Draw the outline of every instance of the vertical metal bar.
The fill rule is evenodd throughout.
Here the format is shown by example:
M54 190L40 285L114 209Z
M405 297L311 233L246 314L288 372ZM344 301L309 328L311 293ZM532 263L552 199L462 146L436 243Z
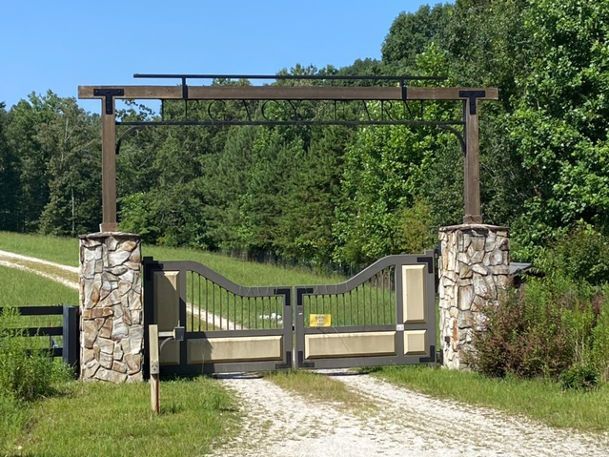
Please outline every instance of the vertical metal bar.
M220 326L220 330L223 330L223 322L224 322L222 310L222 305L221 290L218 285L217 287L219 288L219 314ZM215 283L214 286L216 286Z
M208 311L209 305L209 294L208 296L209 289L208 284L208 280L209 279L205 278L204 288L205 298L205 314L206 330L209 330L209 309Z
M354 325L353 320L353 299L352 294L353 290L350 290L349 292L350 310L350 325Z
M215 285L212 281L211 283L212 295L212 316L213 325L214 329L217 329L216 322L216 316L215 297Z
M376 279L374 286L376 294L376 323L377 325L381 323L381 318L380 314L381 310L381 306L379 303L379 273L382 275L383 271L382 270L378 273L374 275Z
M80 369L80 353L79 330L79 322L78 315L79 309L76 307L64 306L63 309L62 352L63 361L71 367L76 375L78 376Z

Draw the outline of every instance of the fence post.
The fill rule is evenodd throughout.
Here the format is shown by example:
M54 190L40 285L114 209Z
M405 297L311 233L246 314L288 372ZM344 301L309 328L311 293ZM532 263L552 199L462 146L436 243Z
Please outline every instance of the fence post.
M62 353L63 361L73 369L76 375L78 375L80 371L80 364L79 317L78 308L76 307L63 305L63 334Z

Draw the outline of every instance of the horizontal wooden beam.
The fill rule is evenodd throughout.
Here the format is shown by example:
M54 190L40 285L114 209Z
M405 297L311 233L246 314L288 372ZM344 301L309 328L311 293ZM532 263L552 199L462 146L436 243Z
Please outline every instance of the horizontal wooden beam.
M471 93L484 92L484 96L476 97L480 100L498 100L498 89L493 87L485 88L445 87L447 88L407 87L407 100L454 100L465 99L469 97L461 94L465 93Z
M434 88L410 87L403 89L399 87L353 87L285 86L189 86L185 87L179 86L79 86L78 93L79 98L84 99L104 98L102 94L117 90L122 90L121 95L113 95L114 98L125 99L172 99L179 100L185 98L189 100L346 100L403 100L404 94L407 100L458 100L468 98L460 95L461 92L485 91L485 96L477 98L481 100L498 100L498 92L497 88Z

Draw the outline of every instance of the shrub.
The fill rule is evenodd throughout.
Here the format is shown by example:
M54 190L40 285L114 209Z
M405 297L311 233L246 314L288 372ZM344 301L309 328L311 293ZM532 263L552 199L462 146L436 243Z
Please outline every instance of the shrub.
M0 315L0 396L11 397L17 400L27 401L50 393L54 382L67 379L69 372L64 364L54 362L42 348L33 346L32 338L25 337L22 331L15 328L19 318L18 312L11 308L5 308Z
M609 306L603 305L605 295L585 281L577 282L567 277L555 275L547 278L530 280L520 291L509 294L498 307L490 307L484 310L487 317L485 330L474 334L476 351L471 360L475 368L487 375L501 377L511 374L521 377L547 376L557 379L565 373L565 385L586 385L593 382L586 373L595 372L596 378L606 379L609 366L606 353L609 348Z
M599 374L601 381L605 382L609 381L609 286L604 286L603 293L604 300L598 313L596 324L592 332L592 337L591 360L596 369Z
M559 237L555 241L553 248L546 250L538 256L536 264L549 275L556 275L566 277L576 281L585 281L593 285L600 285L609 281L609 237L598 231L589 225L580 222L572 231Z
M573 366L560 375L561 385L566 389L588 390L598 386L599 374L595 367L585 364L578 364Z

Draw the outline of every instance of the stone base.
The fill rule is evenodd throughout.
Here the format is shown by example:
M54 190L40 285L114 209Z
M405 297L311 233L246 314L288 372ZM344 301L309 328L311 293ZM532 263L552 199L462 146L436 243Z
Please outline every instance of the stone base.
M102 232L80 236L80 306L81 380L99 380L117 383L142 380L143 352L143 329L142 292L141 280L142 274L140 240L137 235L117 232Z
M509 286L509 233L506 227L478 224L464 224L440 228L441 253L439 287L440 305L440 327L444 366L453 369L467 369L469 365L468 355L474 351L473 334L483 328L484 320L483 309L488 306L498 306L500 291Z

